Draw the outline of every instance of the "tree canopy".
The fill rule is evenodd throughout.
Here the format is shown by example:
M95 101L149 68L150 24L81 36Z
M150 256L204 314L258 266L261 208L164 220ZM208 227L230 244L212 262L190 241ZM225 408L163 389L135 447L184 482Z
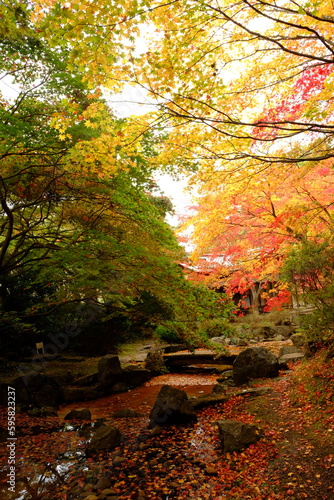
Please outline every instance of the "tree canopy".
M50 327L58 329L71 317L77 316L70 304L95 304L97 317L108 323L117 317L117 324L127 322L141 328L153 329L164 321L189 339L197 331L204 333L198 322L211 317L217 297L211 299L212 307L204 307L207 291L195 292L176 263L184 258L184 253L164 217L173 207L159 190L153 178L157 168L158 144L165 139L160 128L150 129L146 117L118 118L113 114L94 79L97 75L92 61L84 67L73 63L75 41L62 35L63 23L59 21L68 8L46 3L34 6L28 3L2 7L3 27L1 46L4 55L1 65L1 80L15 89L15 96L3 94L1 102L0 183L0 292L1 323L3 332L42 330ZM89 35L84 28L85 46L91 50ZM226 316L220 307L223 323Z
M332 7L330 2L285 1L279 4L260 0L235 2L195 0L110 2L103 0L60 3L46 0L37 4L23 3L2 4L2 73L21 87L17 97L9 102L3 97L2 141L1 200L3 213L0 263L3 276L30 272L46 279L35 265L51 264L54 289L48 299L77 300L83 296L95 298L124 289L131 293L155 288L181 253L163 220L164 200L149 192L152 173L158 168L188 174L200 192L195 214L186 224L194 227L193 240L197 245L194 258L207 254L224 256L218 274L223 275L232 265L235 271L231 286L239 288L257 279L277 276L292 247L310 241L331 244L332 224L332 158L333 102L331 89L333 78ZM126 84L135 85L156 104L156 111L119 120L108 108L104 95L106 88L112 93L120 92ZM61 285L65 268L71 287ZM114 278L107 284L100 278L105 273ZM95 259L97 269L91 270L89 257ZM180 275L173 265L177 284Z

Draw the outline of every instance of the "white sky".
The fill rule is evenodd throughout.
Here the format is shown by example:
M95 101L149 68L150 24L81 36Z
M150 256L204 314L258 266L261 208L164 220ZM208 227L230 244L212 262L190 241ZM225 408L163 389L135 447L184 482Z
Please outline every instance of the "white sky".
M122 93L117 95L112 95L106 92L105 97L109 105L119 117L125 117L133 115L138 115L146 113L154 109L148 98L141 89L127 85ZM177 226L179 222L179 216L187 214L187 207L192 204L190 193L184 191L187 184L186 179L174 180L169 174L156 174L155 179L163 193L171 200L175 208L175 216L168 215L166 219L169 224L173 226ZM18 86L13 83L8 77L0 80L0 92L9 99L14 99L19 94L20 90Z
M141 89L130 85L126 85L122 93L115 95L106 95L109 106L113 109L117 116L124 117L143 114L153 110L154 108L149 99ZM191 194L185 191L187 183L186 179L174 180L169 174L156 174L154 177L161 190L173 202L175 209L175 215L171 216L167 216L166 221L173 226L177 226L179 222L179 216L187 214L187 207L192 205Z
M185 191L187 184L187 179L176 180L172 179L170 175L166 174L156 174L155 179L160 188L168 198L170 198L175 208L175 215L169 215L165 218L169 224L173 226L177 226L179 222L179 217L187 214L188 212L187 208L192 205L192 196L190 192Z

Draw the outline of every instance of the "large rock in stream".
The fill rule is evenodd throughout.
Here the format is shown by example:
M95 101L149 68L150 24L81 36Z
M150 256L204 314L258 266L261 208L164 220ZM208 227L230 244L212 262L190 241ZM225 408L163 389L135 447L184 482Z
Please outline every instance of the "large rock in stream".
M150 414L150 427L182 424L197 420L195 411L191 404L185 391L176 388L165 384L161 389L157 396L157 398Z
M263 438L263 433L256 425L243 423L238 421L230 420L222 420L216 422L219 432L219 437L221 441L223 448L225 452L241 451L250 445L256 443L262 436Z
M147 369L133 365L127 365L123 370L123 377L125 381L130 388L137 387L141 385L146 382L152 378L152 372Z
M108 451L112 450L120 444L121 440L121 434L118 428L111 426L101 426L96 432L93 436L88 446L87 451L88 456L92 453L100 451Z
M251 347L241 352L237 357L233 365L233 377L235 385L241 385L252 379L263 378L270 378L278 376L279 372L279 366L278 359L269 350L262 347Z
M120 382L123 382L123 374L118 355L106 355L101 358L98 365L98 379L100 386L107 392L105 393L113 392L114 387Z
M15 388L16 392L16 398L17 404L24 405L32 405L36 407L50 407L57 408L63 401L63 391L53 377L35 372L30 372L22 376L17 377L10 382L10 386ZM2 405L6 403L5 401L1 401ZM4 388L7 386L3 383ZM2 389L2 393L4 396L4 392Z

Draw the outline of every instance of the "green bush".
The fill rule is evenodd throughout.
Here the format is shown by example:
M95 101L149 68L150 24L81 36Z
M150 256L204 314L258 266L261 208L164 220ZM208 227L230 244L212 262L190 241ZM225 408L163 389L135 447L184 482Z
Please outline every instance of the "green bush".
M334 326L334 277L333 273L334 265L334 249L330 238L320 242L305 241L295 246L290 253L282 269L281 278L290 284L292 292L298 293L305 303L315 308L313 313L301 317L301 328L309 340L316 341L328 340L329 338L333 338Z
M168 343L178 343L182 342L182 339L178 333L176 328L169 327L161 325L158 325L155 330L155 335L161 340Z

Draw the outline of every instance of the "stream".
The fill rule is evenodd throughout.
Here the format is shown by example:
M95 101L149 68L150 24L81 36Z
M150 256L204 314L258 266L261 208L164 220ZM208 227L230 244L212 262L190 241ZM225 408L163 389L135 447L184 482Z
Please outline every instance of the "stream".
M87 407L91 410L93 420L106 417L111 413L118 410L126 408L134 409L147 416L154 404L156 397L162 386L166 384L174 386L185 391L188 396L198 396L202 394L207 394L211 392L219 375L166 374L155 377L142 386L126 392L111 395L92 401L73 403L62 407L58 412L58 416L62 418L73 409Z
M54 423L49 429L44 427L40 430L29 431L18 434L17 459L17 489L14 496L8 492L5 484L8 466L0 469L0 498L4 500L52 500L56 498L74 498L70 496L50 496L50 490L67 489L67 483L73 481L73 477L82 476L88 477L89 482L95 483L102 465L108 473L115 471L112 456L101 462L93 462L85 453L86 443L94 431L93 424L74 425L62 419L74 408L89 408L92 415L92 422L103 418L107 424L111 423L120 429L122 436L121 451L115 451L125 459L124 468L136 475L132 462L138 460L138 442L146 440L149 436L148 425L148 417L157 395L163 385L168 384L185 390L188 396L198 396L210 393L219 375L165 374L154 378L142 386L124 393L115 394L95 400L69 404L60 408L58 412L58 418L52 417ZM206 439L205 425L200 418L197 423L170 429L163 429L163 438L158 448L157 456L167 464L180 454L186 462L190 459L210 461L214 452L212 443ZM142 413L143 417L126 419L111 419L111 413L124 408L130 408ZM174 453L164 447L164 443L177 436L178 445L173 444ZM156 460L156 453L147 454L147 459ZM188 443L184 450L182 443ZM119 498L133 498L120 495ZM173 475L173 465L171 470Z

